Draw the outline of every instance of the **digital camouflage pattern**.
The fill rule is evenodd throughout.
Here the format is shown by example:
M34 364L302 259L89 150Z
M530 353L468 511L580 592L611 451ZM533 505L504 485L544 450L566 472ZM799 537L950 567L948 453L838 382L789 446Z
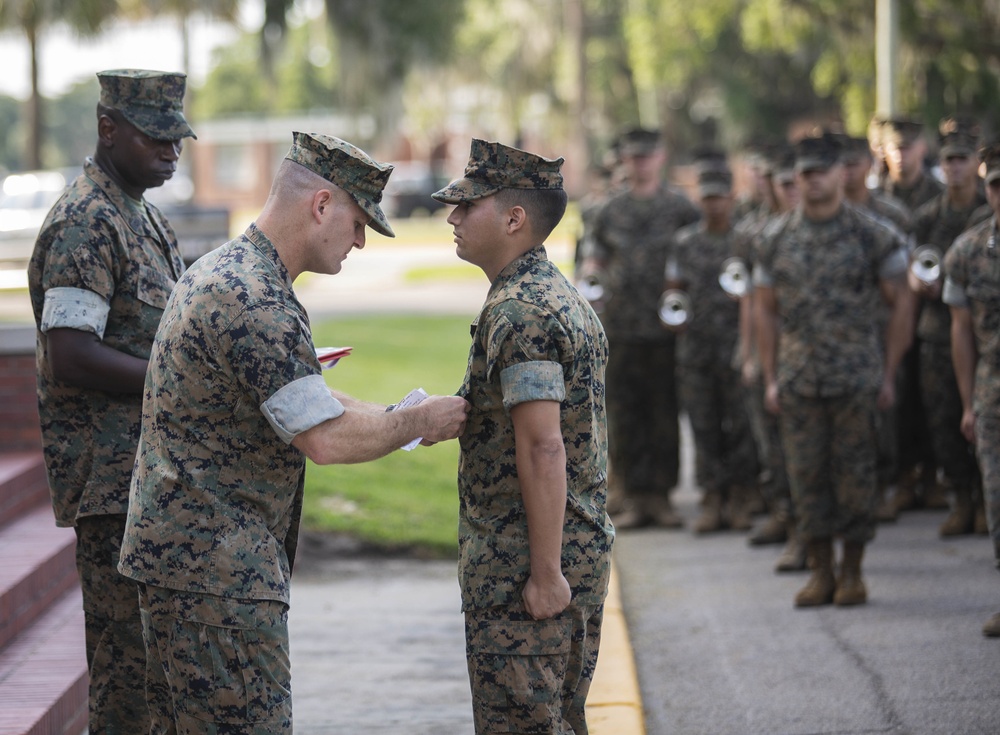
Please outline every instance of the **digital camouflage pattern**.
M437 201L452 204L479 199L495 193L503 188L545 190L562 190L563 179L560 169L564 162L563 158L549 159L496 142L489 142L479 139L472 139L470 158L462 178L455 181L432 195Z
M466 612L467 657L473 698L474 725L477 735L498 735L512 733L571 733L585 735L589 732L585 717L585 705L597 663L604 605L580 607L574 603L560 614L547 620L534 621L521 604Z
M566 452L567 500L563 539L562 571L572 590L574 605L601 605L607 592L614 532L605 510L607 489L607 443L604 372L609 350L600 324L589 305L549 260L542 245L507 265L492 284L479 316L472 326L472 341L467 372L460 393L471 405L464 434L460 437L459 490L459 577L464 611L517 603L530 570L527 521L517 475L513 426L508 412L512 405L529 400L558 400Z
M290 276L270 241L254 224L240 237L200 259L178 283L158 333L147 374L143 419L120 567L122 573L147 585L240 599L288 602L290 573L301 507L305 457L289 443L296 434L344 412L323 383L306 313L294 295ZM280 390L315 387L286 419L290 430L281 434L267 410Z
M188 137L197 138L183 114L183 100L186 83L186 74L132 69L102 71L97 74L100 86L100 104L119 111L134 126L154 140L178 140Z
M777 217L763 230L754 266L754 283L774 288L781 320L777 360L777 376L780 390L813 397L829 397L863 391L879 391L883 366L883 345L875 318L881 299L879 280L902 277L906 266L905 245L896 230L885 226L859 210L844 205L834 219L817 225L808 221L799 210Z
M292 732L292 707L287 605L277 601L243 600L187 593L140 585L144 635L150 654L149 695L152 732L182 735L226 734L255 735L278 735Z
M395 236L380 205L384 188L393 170L392 165L377 162L366 153L352 144L332 136L294 132L292 146L286 158L307 168L347 192L371 218L369 225L376 231L388 237Z
M674 238L677 230L700 219L700 213L692 203L682 196L663 188L651 199L638 199L626 191L611 197L595 216L593 228L584 243L584 256L595 258L604 265L605 286L611 295L601 314L601 319L609 338L613 341L620 339L673 342L673 336L665 330L658 317L658 302L664 288L665 267L674 247Z
M902 202L912 213L923 205L941 194L944 190L944 185L934 177L925 172L909 187L888 178L884 181L883 189L887 194Z
M969 308L977 354L977 359L974 377L973 408L976 418L976 449L989 530L996 562L1000 569L1000 256L996 250L1000 245L995 218L991 218L960 236L943 260L946 282L944 298L952 306ZM991 170L988 162L988 177Z
M101 338L105 345L126 354L148 360L156 331L174 283L185 269L174 232L160 212L148 202L135 203L94 163L88 159L82 175L71 184L49 212L37 239L28 270L30 297L37 330L38 399L47 474L57 525L72 526L82 515L125 514L128 504L128 490L140 427L141 396L82 389L54 379L45 331L51 327L69 327L97 333L104 312L108 313ZM61 299L46 308L46 294L54 289L67 289L72 299Z
M146 654L142 634L137 585L117 572L114 561L118 556L125 526L125 514L82 517L78 521L75 528L77 539L76 556L85 616L86 655L89 673L89 732L107 735L128 735L149 732L149 713L143 685L146 673Z
M944 258L956 238L966 230L975 211L987 202L982 192L977 192L974 202L968 207L954 210L948 201L947 194L943 193L919 208L915 213L914 246L933 245ZM950 344L950 315L947 305L939 301L923 300L917 325L917 337L923 341L945 346Z
M803 396L793 391L780 392L780 418L787 472L793 498L798 529L804 540L841 537L847 542L867 543L875 534L874 510L877 476L876 391L867 389L833 397Z
M740 373L734 362L739 333L739 302L725 293L718 280L725 261L735 256L736 235L731 231L723 235L707 233L703 224L698 223L682 228L678 233L673 262L676 269L675 278L691 298L692 315L677 338L677 365L681 404L687 412L692 426L696 449L696 480L706 492L725 491L729 486L750 487L756 482L756 451L743 398Z
M992 218L963 234L949 251L944 260L946 283L944 298L948 304L970 308L978 356L975 375L974 410L977 416L1000 416L1000 252L1000 238L996 233L996 221Z

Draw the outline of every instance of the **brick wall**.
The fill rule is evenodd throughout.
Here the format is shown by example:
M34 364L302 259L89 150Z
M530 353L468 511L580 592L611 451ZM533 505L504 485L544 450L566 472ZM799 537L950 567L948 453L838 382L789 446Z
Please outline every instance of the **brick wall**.
M35 330L33 326L0 326L0 451L41 449L41 439L36 392L35 344Z

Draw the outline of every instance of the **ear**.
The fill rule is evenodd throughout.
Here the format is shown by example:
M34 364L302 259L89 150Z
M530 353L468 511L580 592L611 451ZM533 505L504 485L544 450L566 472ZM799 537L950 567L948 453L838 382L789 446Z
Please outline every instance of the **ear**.
M100 144L104 146L111 146L114 142L115 137L118 129L118 125L110 115L104 114L98 116L98 139Z
M314 193L311 205L312 216L317 223L321 222L325 214L328 213L333 203L333 193L328 189L320 189Z
M527 227L528 219L527 214L521 205L515 205L506 211L506 220L505 225L507 234L512 235Z

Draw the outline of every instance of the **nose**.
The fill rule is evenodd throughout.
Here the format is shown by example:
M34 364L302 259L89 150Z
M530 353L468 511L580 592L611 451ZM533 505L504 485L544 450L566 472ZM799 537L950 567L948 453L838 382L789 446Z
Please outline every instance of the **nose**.
M367 227L362 227L358 235L355 240L354 245L358 250L363 249L366 243L366 239Z
M459 213L460 206L455 206L454 208L445 221L455 227L459 222L460 218Z
M163 145L161 147L161 154L164 159L174 161L178 160L182 150L183 144L181 140L175 141L163 141Z

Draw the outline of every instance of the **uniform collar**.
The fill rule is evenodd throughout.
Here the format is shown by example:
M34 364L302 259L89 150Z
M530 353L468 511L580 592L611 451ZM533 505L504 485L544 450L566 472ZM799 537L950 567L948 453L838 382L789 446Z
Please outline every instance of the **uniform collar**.
M245 231L244 235L263 257L284 282L289 290L293 290L293 282L287 269L276 249L268 237L257 227L256 223L252 222Z
M114 206L131 231L138 236L159 238L159 234L153 230L149 219L140 215L129 203L129 199L122 188L91 158L86 158L84 165L84 173L96 186L102 190ZM140 201L145 206L145 199Z

